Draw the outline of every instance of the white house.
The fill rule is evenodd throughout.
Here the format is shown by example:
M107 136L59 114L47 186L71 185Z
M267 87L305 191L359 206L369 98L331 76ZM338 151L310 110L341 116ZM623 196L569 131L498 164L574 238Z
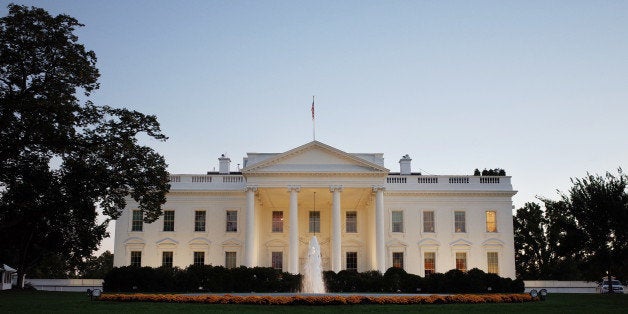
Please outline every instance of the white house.
M127 207L116 223L114 265L169 266L185 267L191 264L208 264L235 267L240 265L272 267L298 274L302 269L309 240L314 234L320 240L324 270L353 269L359 271L378 270L382 272L392 266L403 267L406 271L422 276L435 272L444 272L456 268L463 270L477 268L506 277L515 278L514 246L512 218L512 197L515 193L509 176L425 175L411 172L411 158L406 155L400 161L400 172L391 172L384 167L383 153L348 153L317 141L313 141L283 153L247 153L240 172L230 172L230 159L224 156L219 158L219 171L205 174L173 174L170 179L171 187L162 217L152 224L145 224L135 202L129 199Z

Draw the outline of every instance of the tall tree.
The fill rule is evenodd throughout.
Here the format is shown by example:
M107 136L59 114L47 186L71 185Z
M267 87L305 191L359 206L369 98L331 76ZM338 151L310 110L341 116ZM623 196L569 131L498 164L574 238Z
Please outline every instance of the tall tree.
M76 19L66 15L52 16L43 9L10 4L7 16L0 18L0 254L6 262L17 268L20 282L24 273L44 256L60 255L71 265L78 266L94 251L105 235L108 222L96 223L97 206L112 219L117 218L126 204L125 198L129 196L138 202L147 223L158 219L168 188L168 175L164 158L149 147L140 145L137 138L140 133L161 141L168 139L161 132L156 117L129 110L95 105L89 101L81 101L78 96L82 92L86 98L99 87L95 53L84 48L74 33L75 29L82 26Z
M617 176L607 172L604 176L588 174L583 179L572 179L572 187L567 194L561 194L562 201L567 204L568 212L576 222L577 228L583 235L582 239L586 251L582 257L591 263L605 267L609 276L613 275L614 266L621 270L626 262L623 258L628 250L628 228L625 227L628 220L628 193L627 188L628 176L619 168ZM592 276L602 270L589 268L595 273L586 275Z
M533 202L527 202L523 207L518 209L513 220L514 228L516 268L517 277L523 279L540 279L546 276L546 269L549 260L548 253L549 255L547 237L545 231L547 224L544 214L539 205Z

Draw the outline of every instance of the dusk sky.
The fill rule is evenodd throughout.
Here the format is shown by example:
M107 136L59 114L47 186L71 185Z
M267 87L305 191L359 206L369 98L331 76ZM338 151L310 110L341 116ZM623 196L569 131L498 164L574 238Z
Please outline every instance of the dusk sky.
M384 153L387 168L397 173L401 156L410 154L414 171L426 174L473 174L474 168L504 168L518 193L512 198L517 209L538 196L558 199L556 190L567 191L572 177L582 177L589 173L615 172L628 161L628 1L109 1L18 1L14 3L45 8L52 14L66 13L86 25L77 31L80 41L97 54L101 87L91 98L96 104L123 107L156 115L169 139L166 143L145 142L165 156L171 173L204 173L218 167L218 157L223 153L231 157L234 171L247 152L282 152L312 141L311 101L316 94L316 140L350 153ZM113 250L112 240L106 240L102 247ZM3 3L0 14L6 16L8 1Z

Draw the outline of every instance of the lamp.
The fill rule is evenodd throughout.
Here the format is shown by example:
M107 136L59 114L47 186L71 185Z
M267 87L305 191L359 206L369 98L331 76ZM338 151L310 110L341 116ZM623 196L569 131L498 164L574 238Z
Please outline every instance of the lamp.
M541 289L539 292L540 300L544 301L545 300L548 293L546 289Z

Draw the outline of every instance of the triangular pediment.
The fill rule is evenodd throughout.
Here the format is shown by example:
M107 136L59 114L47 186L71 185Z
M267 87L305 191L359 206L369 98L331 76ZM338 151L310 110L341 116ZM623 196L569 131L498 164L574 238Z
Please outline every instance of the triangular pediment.
M317 141L314 141L283 153L277 154L264 160L248 165L242 169L243 174L268 173L363 173L386 174L390 171L381 165L380 165L360 157L355 154L350 154L330 146Z

